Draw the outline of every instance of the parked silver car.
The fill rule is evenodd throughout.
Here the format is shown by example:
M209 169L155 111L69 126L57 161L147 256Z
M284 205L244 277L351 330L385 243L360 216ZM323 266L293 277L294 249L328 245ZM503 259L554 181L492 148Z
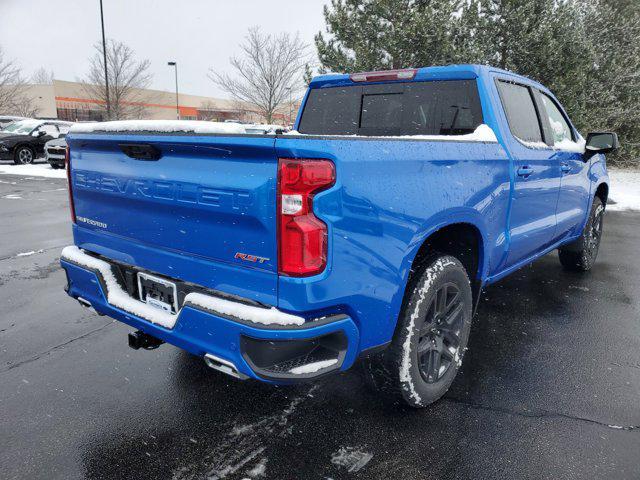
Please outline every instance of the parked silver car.
M64 136L46 142L45 147L44 146L46 160L54 169L65 168L65 156L67 144L65 140Z

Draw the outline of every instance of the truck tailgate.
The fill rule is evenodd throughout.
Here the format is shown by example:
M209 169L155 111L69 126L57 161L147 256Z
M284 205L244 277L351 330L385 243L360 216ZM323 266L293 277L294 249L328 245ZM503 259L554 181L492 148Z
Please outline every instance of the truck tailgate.
M168 262L164 274L190 281L201 280L202 275L191 275L183 260L191 259L200 266L225 265L205 286L234 291L249 290L246 279L251 271L263 278L273 277L274 295L277 278L276 233L276 186L277 164L273 136L217 136L102 134L73 134L68 137L71 155L72 189L77 221L76 238L93 245L93 250L116 250L119 258L134 257L137 265L163 265L150 259L140 258L140 253L179 256L182 271L176 271ZM134 151L156 152L160 159L131 158L132 146ZM246 270L247 275L237 275L238 270ZM236 272L222 274L230 268Z

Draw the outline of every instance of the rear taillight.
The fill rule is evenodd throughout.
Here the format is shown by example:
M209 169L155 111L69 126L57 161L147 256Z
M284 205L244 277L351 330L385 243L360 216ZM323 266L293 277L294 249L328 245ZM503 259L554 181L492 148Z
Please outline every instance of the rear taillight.
M65 162L66 172L68 184L68 191L70 212L72 221L75 225L76 221L75 209L72 190L71 172L70 153L69 145L67 146L65 153Z
M414 78L417 72L417 69L404 69L400 70L395 70L355 73L350 75L350 79L354 82L370 82L383 81L406 80L410 80Z
M314 275L324 271L327 261L327 225L315 216L313 210L313 199L315 194L332 186L335 182L335 167L331 161L322 159L301 159L279 158L278 181L279 265L279 274L298 277Z

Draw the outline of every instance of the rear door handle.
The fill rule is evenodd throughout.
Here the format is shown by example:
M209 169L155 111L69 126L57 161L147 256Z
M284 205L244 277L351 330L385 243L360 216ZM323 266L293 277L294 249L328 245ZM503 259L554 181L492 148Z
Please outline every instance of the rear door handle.
M573 168L569 165L564 163L562 164L561 165L561 171L564 173L569 173L572 169Z
M534 172L533 168L526 166L522 166L524 167L519 167L517 171L517 175L525 178L529 176Z

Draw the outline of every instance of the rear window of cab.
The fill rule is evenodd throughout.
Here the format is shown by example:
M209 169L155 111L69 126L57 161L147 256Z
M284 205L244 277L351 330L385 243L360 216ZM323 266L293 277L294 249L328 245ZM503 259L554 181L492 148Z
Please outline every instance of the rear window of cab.
M442 80L438 81L346 86L342 87L316 88L310 90L300 121L298 129L300 133L314 135L354 135L377 136L430 135L459 135L472 133L483 121L482 112L476 80Z

